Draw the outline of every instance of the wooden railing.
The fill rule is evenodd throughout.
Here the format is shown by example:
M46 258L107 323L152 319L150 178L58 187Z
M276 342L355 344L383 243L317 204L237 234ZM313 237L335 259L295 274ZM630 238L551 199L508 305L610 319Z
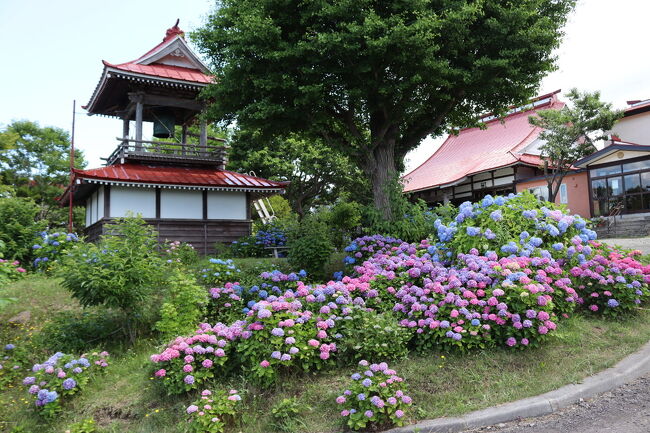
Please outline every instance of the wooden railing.
M121 142L109 157L105 159L107 165L111 165L117 162L123 162L128 159L134 159L150 161L173 162L207 163L217 165L225 165L226 157L226 148L219 139L221 145L205 145L171 142L159 141L137 140L123 137L123 138L116 137Z
M611 233L612 231L616 232L616 217L620 216L624 206L622 202L619 202L611 209L608 215L607 222L607 234Z

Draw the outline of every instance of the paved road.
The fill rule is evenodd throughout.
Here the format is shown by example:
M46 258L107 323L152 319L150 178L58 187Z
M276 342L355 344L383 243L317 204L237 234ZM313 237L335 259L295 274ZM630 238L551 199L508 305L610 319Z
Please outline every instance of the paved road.
M650 375L646 375L633 382L589 400L584 401L547 416L538 418L534 418L467 431L466 433L630 433L650 433Z
M643 237L639 238L620 238L602 239L601 241L605 242L611 245L617 245L624 248L631 249L636 249L640 250L645 254L650 254L650 237Z

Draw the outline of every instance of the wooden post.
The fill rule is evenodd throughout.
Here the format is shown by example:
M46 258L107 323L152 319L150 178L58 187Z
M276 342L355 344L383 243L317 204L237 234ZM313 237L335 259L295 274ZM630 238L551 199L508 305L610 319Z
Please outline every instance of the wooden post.
M135 135L136 142L135 147L137 151L141 150L142 146L141 142L143 134L143 104L140 98L136 104L136 137Z
M203 119L202 118L200 125L200 134L199 145L202 152L206 152L207 154L207 139L208 135L207 130L207 122Z
M182 130L181 141L182 147L181 151L182 155L185 155L186 154L187 134L188 130L187 129L187 125L185 124L182 125Z
M127 116L123 120L123 130L122 137L127 138L129 137L130 126L130 122ZM128 141L123 141L122 144L124 145L128 145Z
M144 92L133 92L128 94L131 101L136 103L135 108L135 119L136 125L135 142L135 150L138 151L142 150L142 142L143 124L144 96ZM129 117L127 114L127 118Z

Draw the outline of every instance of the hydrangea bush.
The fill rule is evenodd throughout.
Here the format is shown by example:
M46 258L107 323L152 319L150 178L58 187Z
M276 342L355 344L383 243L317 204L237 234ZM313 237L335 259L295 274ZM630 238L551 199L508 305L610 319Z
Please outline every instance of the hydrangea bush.
M406 394L407 390L403 379L384 362L377 364L370 364L363 359L358 365L365 370L352 374L350 384L336 399L336 403L342 408L341 415L345 418L347 426L354 430L364 429L368 427L384 427L392 425L403 426L411 415L412 399Z
M226 259L210 258L205 266L201 270L199 276L199 280L205 287L216 287L224 285L227 282L236 280L237 275L240 271L237 268L232 259Z
M76 243L80 242L80 238L74 233L57 232L49 233L43 230L40 234L32 248L34 252L33 266L38 270L44 272L49 272L61 256Z
M0 258L0 287L1 287L10 282L20 279L26 275L26 269L20 266L20 262L13 260L7 260Z
M239 405L242 399L238 391L233 389L228 392L221 391L213 392L209 390L203 390L199 399L186 408L190 430L197 433L223 433L226 426L233 423L236 417Z
M151 355L150 359L156 366L154 377L160 380L169 394L178 394L202 387L207 381L215 376L215 372L221 369L227 362L233 341L243 332L243 322L237 322L229 327L219 323L213 327L204 322L193 336L185 337L178 337L168 345L158 354Z
M91 372L100 370L108 366L108 352L95 353L78 357L58 352L41 364L34 364L31 375L23 378L23 386L28 387L28 391L33 397L36 408L44 415L50 417L60 411L62 401L82 390L89 380Z

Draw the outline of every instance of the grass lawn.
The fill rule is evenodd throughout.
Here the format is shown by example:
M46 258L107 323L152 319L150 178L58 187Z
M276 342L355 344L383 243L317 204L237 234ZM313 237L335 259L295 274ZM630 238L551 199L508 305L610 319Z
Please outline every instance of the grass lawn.
M540 348L522 351L498 349L466 354L452 353L432 353L425 356L416 356L391 364L407 381L420 419L456 415L497 404L539 394L572 383L612 365L650 340L650 310L641 309L636 316L620 322L576 316L559 323L557 332ZM95 376L84 390L65 405L60 417L52 421L41 419L32 409L32 401L18 380L0 392L0 431L10 432L15 425L23 425L23 432L64 432L70 423L91 417L97 421L101 432L150 432L169 433L182 431L184 409L195 397L166 397L151 378L151 364L148 359L157 346L157 342L140 340L136 346L120 354L114 354L110 366L103 375ZM250 386L241 378L233 378L214 385L248 391L244 398L245 407L242 424L229 431L259 433L274 431L270 408L285 397L297 396L304 405L300 418L292 427L295 432L336 432L344 430L334 399L347 384L354 368L341 368L321 373L284 377L273 390L260 390ZM0 344L12 343L21 344L43 324L52 313L78 307L56 280L37 277L31 277L7 287L3 295L19 299L0 313ZM33 313L31 325L20 328L7 326L9 316L27 309Z

